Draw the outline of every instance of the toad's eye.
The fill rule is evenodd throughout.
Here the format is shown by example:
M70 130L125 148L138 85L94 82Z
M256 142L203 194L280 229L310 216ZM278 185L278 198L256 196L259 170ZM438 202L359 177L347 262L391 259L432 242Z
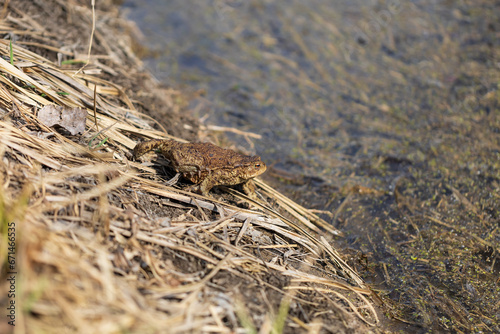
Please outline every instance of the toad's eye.
M255 168L258 169L262 166L261 165L260 163L255 163Z

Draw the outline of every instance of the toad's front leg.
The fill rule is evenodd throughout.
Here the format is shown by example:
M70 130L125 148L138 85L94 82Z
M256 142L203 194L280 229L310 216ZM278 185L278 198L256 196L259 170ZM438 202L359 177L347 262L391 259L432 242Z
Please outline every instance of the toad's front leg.
M245 182L241 184L243 192L250 198L255 200L257 197L255 191L255 185L253 181L253 180L250 179Z
M217 182L215 182L215 177L214 179L213 175L209 175L203 179L201 183L199 183L198 188L198 192L205 196L208 196L209 191L215 186L217 185Z

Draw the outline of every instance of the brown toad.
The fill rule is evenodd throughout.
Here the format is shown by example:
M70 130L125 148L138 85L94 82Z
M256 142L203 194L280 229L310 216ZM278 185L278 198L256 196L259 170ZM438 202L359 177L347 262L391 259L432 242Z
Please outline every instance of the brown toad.
M219 147L210 143L183 143L173 140L164 140L154 139L148 141L142 142L136 145L133 152L135 159L152 150L157 150L170 161L174 169L184 177L197 185L200 193L207 195L210 189L215 186L222 185L235 185L242 184L244 192L251 197L255 196L255 187L251 179L265 172L267 166L261 160L259 156L249 156L240 154L232 150Z

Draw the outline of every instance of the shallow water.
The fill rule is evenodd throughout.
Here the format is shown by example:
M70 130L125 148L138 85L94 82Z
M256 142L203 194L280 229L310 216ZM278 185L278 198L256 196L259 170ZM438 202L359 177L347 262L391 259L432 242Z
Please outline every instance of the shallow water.
M262 135L258 140L228 133L242 148L257 152L271 167L271 173L281 179L279 186L306 206L333 212L325 217L348 234L344 246L371 262L363 273L366 279L381 286L389 304L397 304L394 316L421 324L424 329L470 329L450 312L434 312L436 306L423 297L424 307L414 301L415 296L425 296L422 280L438 284L443 294L465 309L469 310L460 277L448 276L435 270L446 257L453 261L453 254L441 251L430 260L428 245L436 232L425 217L438 212L441 218L470 217L470 211L453 188L490 215L462 220L461 225L483 238L500 243L499 233L484 227L485 217L498 220L498 181L500 117L498 109L500 14L498 1L325 1L219 1L197 2L150 0L125 0L123 8L142 30L149 56L144 60L156 77L166 84L204 93L190 107L207 124L223 125ZM500 320L500 311L492 311L490 318ZM479 329L484 322L479 317L473 322ZM456 246L451 239L446 241L451 250ZM438 264L421 269L436 259ZM408 270L416 274L407 279ZM414 258L427 259L419 263Z

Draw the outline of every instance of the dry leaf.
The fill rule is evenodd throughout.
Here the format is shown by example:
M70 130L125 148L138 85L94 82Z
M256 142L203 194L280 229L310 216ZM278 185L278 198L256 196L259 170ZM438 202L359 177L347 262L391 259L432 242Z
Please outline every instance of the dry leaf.
M38 119L44 124L50 127L56 125L60 126L69 132L73 135L80 134L85 131L85 126L86 120L87 110L82 108L77 107L73 108L53 105L47 105L39 110L38 115Z

